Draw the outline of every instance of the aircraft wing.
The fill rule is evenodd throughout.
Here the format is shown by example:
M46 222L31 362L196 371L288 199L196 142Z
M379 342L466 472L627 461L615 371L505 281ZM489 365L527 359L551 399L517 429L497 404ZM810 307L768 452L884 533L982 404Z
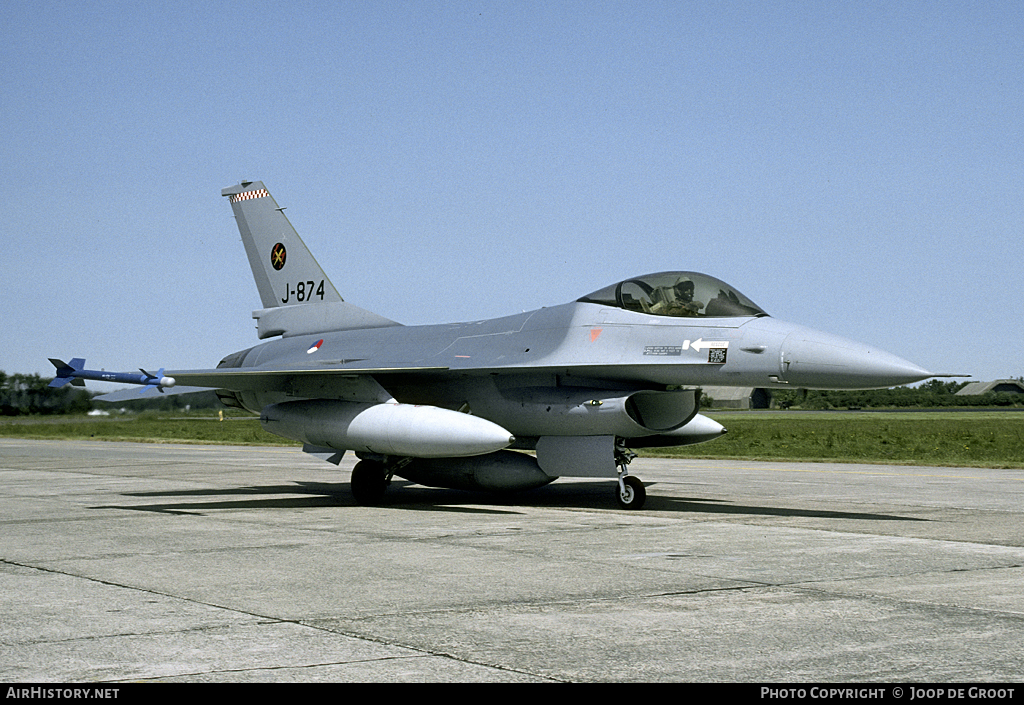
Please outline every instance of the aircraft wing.
M219 389L241 392L254 391L276 391L297 396L324 396L326 392L333 398L351 401L387 401L392 397L374 380L372 375L401 372L445 372L449 367L390 367L325 369L321 367L300 367L273 369L216 369L171 371L164 373L175 380L175 386L164 393L180 394ZM126 389L95 397L98 402L121 402L140 398L137 389Z

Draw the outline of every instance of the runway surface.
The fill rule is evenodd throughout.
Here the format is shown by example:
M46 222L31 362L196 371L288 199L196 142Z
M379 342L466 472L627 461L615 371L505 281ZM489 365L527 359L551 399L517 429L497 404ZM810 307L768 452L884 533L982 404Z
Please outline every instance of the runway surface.
M350 458L339 469L293 449L0 440L0 682L164 681L809 681L926 682L1019 680L1024 668L1024 472L1018 470L638 459L630 469L647 483L648 506L640 512L618 509L611 482L560 480L544 488L504 498L395 482L383 507L356 507L349 494Z

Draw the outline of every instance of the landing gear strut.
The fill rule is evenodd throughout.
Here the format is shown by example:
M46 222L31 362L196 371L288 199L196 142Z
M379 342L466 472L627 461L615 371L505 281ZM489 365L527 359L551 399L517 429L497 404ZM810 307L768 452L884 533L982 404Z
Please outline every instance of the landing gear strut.
M641 509L646 501L646 491L642 481L637 477L628 474L627 465L638 456L624 446L621 441L616 444L615 451L615 459L618 470L618 476L617 499L620 507L624 509Z

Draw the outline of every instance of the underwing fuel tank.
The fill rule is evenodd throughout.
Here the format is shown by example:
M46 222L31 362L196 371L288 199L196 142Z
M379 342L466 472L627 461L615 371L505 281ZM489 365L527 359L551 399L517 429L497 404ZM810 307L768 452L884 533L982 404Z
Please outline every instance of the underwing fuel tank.
M725 427L712 419L701 414L697 414L683 427L667 433L631 439L629 443L632 448L669 447L688 445L706 442L718 438L726 433Z
M510 432L496 424L481 418L433 406L424 406L396 403L363 403L328 400L305 400L273 404L264 408L260 418L261 426L270 433L316 446L374 453L384 455L420 458L462 457L488 454L505 448L515 441Z
M400 468L396 474L415 483L427 486L467 490L502 492L526 490L546 485L556 479L546 474L540 467L535 457L514 451L503 450L496 453L474 457L437 459L415 459Z

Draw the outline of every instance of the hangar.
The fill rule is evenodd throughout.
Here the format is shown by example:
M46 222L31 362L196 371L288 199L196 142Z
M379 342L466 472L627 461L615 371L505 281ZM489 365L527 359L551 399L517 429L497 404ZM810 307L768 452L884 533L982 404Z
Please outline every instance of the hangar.
M1001 379L989 382L971 382L955 393L959 396L967 396L982 395L990 392L995 393L1005 393L1020 394L1024 395L1024 383L1016 379Z
M702 388L702 395L709 398L713 401L712 408L725 409L767 409L771 407L772 399L771 390L764 388L740 387L728 387L708 386Z

